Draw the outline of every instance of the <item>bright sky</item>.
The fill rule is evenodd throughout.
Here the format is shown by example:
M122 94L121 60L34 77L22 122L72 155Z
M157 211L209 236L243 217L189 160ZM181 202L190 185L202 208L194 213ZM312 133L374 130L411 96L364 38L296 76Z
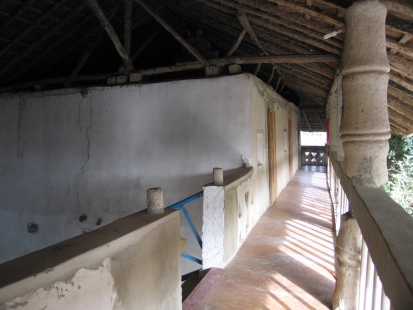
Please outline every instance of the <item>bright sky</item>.
M306 146L324 146L326 143L326 132L307 132L301 131L301 145Z

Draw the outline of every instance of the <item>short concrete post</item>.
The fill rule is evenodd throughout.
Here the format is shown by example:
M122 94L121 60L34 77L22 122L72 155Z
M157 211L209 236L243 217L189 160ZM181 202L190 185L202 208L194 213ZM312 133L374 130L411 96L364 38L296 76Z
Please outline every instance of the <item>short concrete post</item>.
M340 138L343 144L344 156L344 172L352 179L354 184L359 186L378 187L387 181L387 166L388 140L390 136L390 129L387 105L387 91L390 66L387 58L385 25L386 13L386 6L377 0L357 2L347 9L345 16L346 23L345 36L341 73L343 77L342 81L343 113L340 131Z
M148 213L153 214L160 214L164 213L164 207L163 192L162 188L151 188L147 190L147 201Z
M218 186L222 186L224 184L223 179L223 169L221 168L213 168L213 179L214 185Z
M341 216L341 227L337 238L335 251L338 262L338 266L336 288L333 298L333 310L353 310L357 309L357 300L359 284L361 259L362 236L357 222L350 211Z

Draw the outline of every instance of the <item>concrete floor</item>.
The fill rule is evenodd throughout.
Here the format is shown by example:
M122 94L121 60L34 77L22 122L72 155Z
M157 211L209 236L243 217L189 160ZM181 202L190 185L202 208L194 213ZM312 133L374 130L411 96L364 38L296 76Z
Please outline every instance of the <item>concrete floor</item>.
M325 167L307 167L300 168L294 177L276 200L273 206L269 208L254 228L232 262L224 269L219 279L213 286L198 309L202 310L231 309L330 309L330 302L335 288L334 269L334 259L330 199L326 188Z

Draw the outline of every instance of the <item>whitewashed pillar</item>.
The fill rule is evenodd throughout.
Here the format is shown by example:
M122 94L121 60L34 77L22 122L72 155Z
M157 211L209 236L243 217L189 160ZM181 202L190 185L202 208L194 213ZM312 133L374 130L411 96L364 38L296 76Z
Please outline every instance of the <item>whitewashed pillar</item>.
M343 106L340 133L344 154L344 173L351 178L354 185L370 187L378 187L387 181L387 166L388 140L390 136L390 130L387 106L387 93L389 65L387 57L385 27L386 7L377 0L355 2L346 12L345 17L346 28L341 70L342 80L342 92ZM333 300L333 310L349 310L357 309L357 303L360 272L361 245L362 237L356 220L349 213L343 215L340 229L336 245L336 255L338 260L337 285Z
M355 185L378 187L387 181L387 167L386 163L388 150L388 140L390 136L390 128L387 107L387 99L388 73L390 69L387 57L385 27L386 7L377 0L357 2L347 9L345 16L346 28L341 72L342 76L343 115L340 130L340 138L343 144L344 156L344 172L352 179Z

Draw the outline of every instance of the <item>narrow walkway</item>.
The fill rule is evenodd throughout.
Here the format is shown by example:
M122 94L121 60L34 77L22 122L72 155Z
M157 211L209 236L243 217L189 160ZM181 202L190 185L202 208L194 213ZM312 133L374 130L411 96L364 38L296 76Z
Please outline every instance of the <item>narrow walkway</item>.
M330 202L326 186L325 170L320 167L300 168L294 177L276 200L273 206L262 216L233 260L224 270L219 282L214 286L202 303L200 309L204 310L253 309L308 309L312 310L329 309L335 286L334 271L334 259Z

